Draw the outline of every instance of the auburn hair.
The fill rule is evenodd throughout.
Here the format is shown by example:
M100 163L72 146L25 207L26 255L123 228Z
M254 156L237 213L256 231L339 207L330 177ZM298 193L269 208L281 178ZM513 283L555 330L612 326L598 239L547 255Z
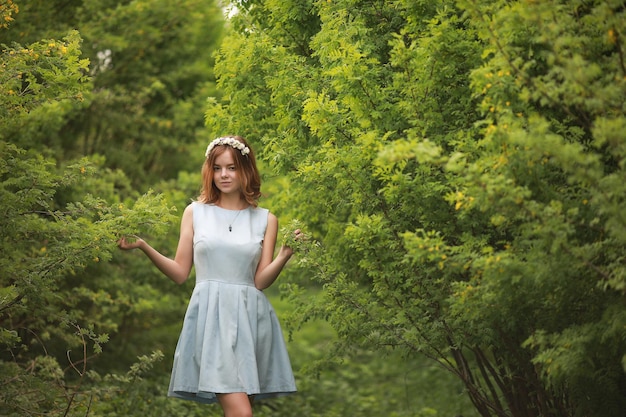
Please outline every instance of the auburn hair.
M248 203L254 207L258 207L258 200L261 195L261 182L259 173L256 164L254 153L245 139L239 136L230 136L242 143L250 149L249 153L244 155L238 150L226 144L215 146L206 158L202 168L202 187L197 201L207 204L214 204L219 200L221 193L214 183L214 166L216 158L226 152L230 152L233 157L235 166L242 188L242 196Z

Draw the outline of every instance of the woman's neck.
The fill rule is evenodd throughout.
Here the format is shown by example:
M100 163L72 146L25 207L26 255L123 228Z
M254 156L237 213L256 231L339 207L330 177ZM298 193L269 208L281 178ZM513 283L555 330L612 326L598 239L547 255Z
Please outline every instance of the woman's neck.
M216 204L220 207L231 210L242 210L248 207L249 205L246 200L241 197L241 195L222 194Z

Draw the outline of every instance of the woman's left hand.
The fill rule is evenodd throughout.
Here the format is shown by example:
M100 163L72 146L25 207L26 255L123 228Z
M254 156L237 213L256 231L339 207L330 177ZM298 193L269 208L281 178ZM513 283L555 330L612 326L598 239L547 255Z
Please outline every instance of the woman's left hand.
M279 254L280 254L284 256L290 257L292 256L294 252L294 248L290 245L286 244L283 244L280 249ZM294 241L297 241L303 237L303 233L300 229L296 229L293 233L293 237Z

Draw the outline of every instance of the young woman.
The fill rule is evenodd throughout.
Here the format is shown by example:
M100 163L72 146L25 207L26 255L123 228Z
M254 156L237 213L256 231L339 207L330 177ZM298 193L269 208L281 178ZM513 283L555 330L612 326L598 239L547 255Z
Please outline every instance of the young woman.
M281 329L275 313L262 291L272 285L293 253L290 247L282 246L274 258L278 227L277 218L266 209L258 207L257 201L260 196L260 178L256 165L254 154L245 140L238 136L217 138L208 145L202 171L203 184L199 198L186 207L182 217L179 242L174 259L164 256L142 239L128 240L122 237L118 246L125 250L138 248L146 254L160 271L178 284L185 282L194 264L196 273L196 284L189 303L176 349L168 396L208 403L219 402L226 417L252 417L252 399L269 397L296 392L295 382ZM298 239L301 233L297 229L295 234Z

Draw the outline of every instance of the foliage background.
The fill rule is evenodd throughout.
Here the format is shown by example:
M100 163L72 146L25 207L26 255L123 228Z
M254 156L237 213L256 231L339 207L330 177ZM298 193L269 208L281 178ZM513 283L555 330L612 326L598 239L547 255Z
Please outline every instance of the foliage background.
M260 156L264 178L264 205L276 213L284 225L301 224L310 237L269 295L283 320L301 394L256 406L256 415L349 416L619 416L626 403L625 241L624 108L626 69L623 56L624 8L620 1L344 0L249 0L222 3L239 11L228 21L212 0L35 0L0 4L0 151L0 250L0 400L3 415L221 415L218 409L164 398L173 351L193 278L176 289L139 253L119 254L114 243L122 234L142 234L167 255L175 251L179 213L197 193L204 146L212 136L235 132L251 139Z

